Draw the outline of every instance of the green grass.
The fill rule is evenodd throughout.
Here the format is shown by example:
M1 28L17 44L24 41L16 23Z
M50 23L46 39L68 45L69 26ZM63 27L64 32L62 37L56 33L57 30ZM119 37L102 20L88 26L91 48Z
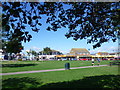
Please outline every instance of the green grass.
M64 68L65 63L68 62L69 62L71 67L76 67L87 66L91 66L91 61L3 61L2 64L2 73L14 72L25 71L40 70L55 69ZM110 61L101 61L101 65L105 64L109 64ZM95 65L97 65L97 61L96 60Z
M120 88L119 83L120 85L120 76L118 74L118 67L114 66L110 67L111 66L107 66L105 67L84 68L82 69L66 70L62 71L44 72L38 73L25 74L11 75L7 75L2 77L3 81L2 84L4 89L5 88L12 88L25 89L23 90L34 88L38 88L36 89L43 88L55 87L64 88L71 88L69 87L78 88L111 88Z

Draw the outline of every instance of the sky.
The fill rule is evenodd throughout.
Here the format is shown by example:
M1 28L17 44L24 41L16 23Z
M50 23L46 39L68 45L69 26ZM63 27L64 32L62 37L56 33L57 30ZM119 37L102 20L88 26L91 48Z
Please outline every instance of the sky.
M30 49L34 50L38 52L42 50L44 49L42 48L49 47L52 49L60 51L64 54L69 53L72 47L73 48L85 48L90 51L91 55L92 54L99 52L116 52L118 48L118 42L113 43L112 41L110 42L103 43L101 47L94 49L93 48L93 44L87 44L87 40L86 39L82 40L78 40L78 41L73 40L73 38L66 39L68 38L65 37L65 33L67 33L68 29L66 28L62 28L55 32L53 31L47 31L46 28L46 24L44 24L42 28L38 33L31 31L29 32L31 33L33 38L32 39L30 42L23 43L24 48L23 53L27 52L26 51L26 50L30 50Z
M58 29L59 30L55 32L53 31L47 31L46 29L48 25L45 22L46 17L44 16L43 15L43 20L42 18L40 22L42 22L42 27L40 27L40 31L37 33L30 30L29 26L27 26L27 30L29 31L32 36L32 40L29 42L24 43L23 41L24 50L21 52L26 53L26 51L31 49L36 51L38 52L43 50L43 48L48 47L50 47L52 49L57 50L63 53L64 54L65 54L69 53L72 48L85 48L92 54L94 54L98 52L116 52L118 49L118 41L114 43L112 41L110 42L103 43L101 47L94 49L93 48L93 44L87 44L87 39L82 40L78 40L76 41L72 39L74 38L69 38L68 40L65 36L65 35L68 31L68 28L64 28ZM65 7L67 7L66 5Z

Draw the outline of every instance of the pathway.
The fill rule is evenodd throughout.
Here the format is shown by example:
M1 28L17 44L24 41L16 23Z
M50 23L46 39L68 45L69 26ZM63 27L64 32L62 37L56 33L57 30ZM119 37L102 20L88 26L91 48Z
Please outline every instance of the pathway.
M18 74L31 73L43 72L56 71L61 71L66 69L63 68L61 69L54 69L46 70L42 70L30 71L26 71L18 72L6 73L0 73L0 75L13 75ZM97 66L98 65L94 66L89 66L77 67L72 67L69 69L75 69L88 68L96 67L109 66L107 65L101 65Z

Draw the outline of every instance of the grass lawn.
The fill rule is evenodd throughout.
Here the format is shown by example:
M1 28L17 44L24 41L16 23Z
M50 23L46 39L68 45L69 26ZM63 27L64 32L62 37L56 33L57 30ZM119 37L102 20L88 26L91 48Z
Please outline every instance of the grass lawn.
M64 68L65 63L69 62L71 67L76 67L87 66L91 66L91 61L2 61L2 73L14 72L25 71L40 70L55 69ZM110 61L101 61L101 65L108 64L109 64ZM97 61L95 61L95 65L97 65Z
M35 89L46 88L79 88L111 88L115 89L116 88L120 88L120 76L118 74L118 67L116 66L107 66L105 67L84 68L82 69L66 70L62 71L44 72L38 73L25 74L11 75L7 75L2 77L3 82L2 83L3 89L8 88L13 89L17 88L21 90L24 89L24 90L28 89L37 88Z

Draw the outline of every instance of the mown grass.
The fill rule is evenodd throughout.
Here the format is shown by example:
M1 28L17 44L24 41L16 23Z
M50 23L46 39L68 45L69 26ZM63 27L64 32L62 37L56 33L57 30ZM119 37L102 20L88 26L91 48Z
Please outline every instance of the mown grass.
M69 62L71 67L75 67L86 66L90 66L91 65L91 61L42 61L44 62L38 61L20 61L22 62L18 61L7 61L9 62L4 62L2 63L3 67L2 66L3 73L6 72L12 72L21 71L36 70L40 70L53 69L64 68L64 64L67 62ZM102 61L101 64L109 64L109 61ZM97 64L97 63L98 62L94 63Z
M116 88L120 88L120 76L118 74L118 67L114 66L110 67L111 66L108 66L104 67L97 67L89 68L77 69L71 70L57 71L47 72L35 73L27 74L9 75L3 76L3 81L2 83L3 89L9 88L12 89L17 89L15 88L22 90L22 89L26 90L27 89L31 89L36 88L34 89L47 88L111 88L115 89Z
M2 64L2 73L14 72L25 71L41 70L54 69L64 68L65 63L69 62L70 63L70 67L78 67L87 66L91 66L91 61L3 61ZM110 61L101 61L101 65L105 64L109 64ZM97 65L97 61L95 61L95 65Z

